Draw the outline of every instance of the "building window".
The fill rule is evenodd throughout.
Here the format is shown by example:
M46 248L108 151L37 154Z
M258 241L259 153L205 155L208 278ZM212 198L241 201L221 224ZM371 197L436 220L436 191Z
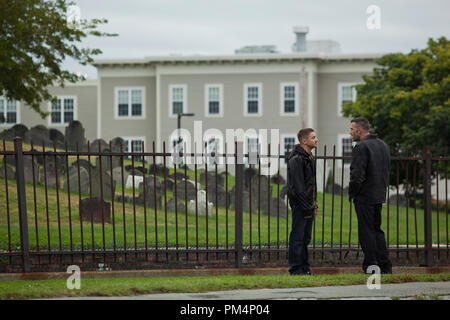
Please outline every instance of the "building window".
M118 118L143 118L144 90L141 88L121 88L116 90L116 95L117 103L116 110L117 108L116 114Z
M138 153L143 152L144 142L144 138L142 137L123 137L123 138L125 142L124 148L125 146L125 152L129 152ZM142 161L144 157L140 156L134 156L134 160L137 161ZM131 155L127 158L131 159Z
M206 85L206 116L222 116L222 86L220 85Z
M285 158L284 160L286 164L287 162L287 158L288 156L294 148L296 140L296 136L285 136L283 139L283 149Z
M297 110L298 108L297 106L298 84L292 83L281 84L281 95L282 99L281 104L281 114L284 115L294 115L298 114Z
M210 165L217 164L221 164L223 163L222 158L223 160L222 153L222 140L220 137L210 136L211 137L206 137L207 154L207 163Z
M170 88L170 108L171 116L174 116L180 113L184 113L187 112L186 103L186 86L184 85L171 85Z
M51 103L51 119L50 117L51 124L61 124L68 123L73 120L76 120L75 112L76 106L76 97L57 97L56 101Z
M259 163L259 159L258 156L260 152L260 150L259 137L247 137L246 142L246 153L248 156L246 161L250 164L255 164Z
M245 110L244 115L249 116L255 115L259 117L262 113L262 105L261 98L262 94L261 85L259 84L246 84L245 87Z
M345 103L350 102L355 102L356 100L356 92L357 94L355 87L356 83L340 83L338 87L339 87L339 92L338 97L339 95L338 104L338 116L342 117L342 109Z
M0 124L14 124L18 123L18 105L17 101L13 100L9 100L5 98L1 97L0 98Z

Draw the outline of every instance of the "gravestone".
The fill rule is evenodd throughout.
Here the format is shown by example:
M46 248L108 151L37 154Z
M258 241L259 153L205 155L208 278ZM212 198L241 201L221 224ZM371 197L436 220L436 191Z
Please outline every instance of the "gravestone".
M270 181L271 179L271 183L276 184L285 185L286 183L285 179L283 178L284 177L278 174L274 174L276 175L271 176Z
M102 139L96 139L91 143L90 144L90 152L100 152L98 151L103 152L107 149L109 150L109 145Z
M196 213L196 206L198 211L197 211L199 216L206 216L206 211L208 208L208 217L211 217L213 214L213 203L209 201L208 202L208 207L206 207L206 194L205 190L199 190L197 196L197 205L195 200L190 200L189 203L189 213L195 215Z
M169 211L181 213L185 213L186 211L186 206L184 202L184 201L177 199L177 207L175 207L175 200L176 199L172 198L167 202L166 207L168 211Z
M42 146L43 142L45 143L45 146L53 146L53 142L50 139L50 133L48 129L43 125L37 125L29 129L29 141L38 146Z
M250 180L252 177L257 175L258 173L258 171L254 168L253 167L251 168L249 167L244 169L244 187L247 188L248 188Z
M133 177L134 179L134 187L137 189L143 183L144 179L144 177L142 176L134 175L128 175L126 182L126 188L133 188Z
M55 167L55 162L53 158L53 161L49 160L48 162L46 159L45 171L43 167L39 172L39 183L43 185L46 183L47 187L51 187L53 188L60 187L61 171L59 167ZM57 165L58 161L56 161Z
M126 143L124 139L120 137L116 137L111 140L111 151L113 152L122 153L120 152L125 152L126 147Z
M196 190L195 187L195 182L190 180L184 180L177 182L176 187L177 197L183 200L187 200L187 201L195 199ZM173 191L175 194L175 185Z
M109 172L99 173L100 169L96 167L95 169L91 171L91 175L92 183L91 181L92 193L92 197L96 197L101 198L101 194L103 194L103 200L111 200L115 193L115 186L114 179L111 184L111 176Z
M155 185L154 176L148 176L145 180L145 195L144 192L144 187L142 182L139 186L142 190L139 195L139 196L136 200L137 203L143 205L144 203L144 196L145 198L145 205L148 207L155 208L155 195L156 197L156 204L160 209L163 192L163 188L161 183L158 178Z
M21 124L17 124L10 128L11 129L15 137L20 137L24 139L25 141L28 137L28 129L25 125Z
M216 177L215 173L209 172L207 173L208 185L209 186L215 186L216 184ZM219 174L217 176L217 184L220 186L224 186L225 182L224 176ZM206 185L206 173L204 172L203 171L200 175L200 182L202 185Z
M214 205L216 205L227 208L229 207L230 201L229 196L227 200L227 195L228 195L224 187L218 184L216 189L216 185L209 184L209 180L208 182L208 187L206 188L208 193L208 201L212 201ZM216 196L217 198L217 203L216 200Z
M117 186L118 185L122 185L122 168L120 167L118 167L113 169L113 179ZM126 185L129 175L128 171L124 170L123 171L123 184Z
M33 169L34 171L34 182L37 183L39 182L39 165L37 160L35 156L34 158L30 155L25 155L24 158L24 176L25 182L32 183L33 183Z
M78 150L81 151L85 150L86 140L85 135L85 131L80 121L75 120L70 122L69 123L68 125L65 129L65 138L67 142L69 150L76 150L77 142L78 144Z
M79 185L78 182L78 168L73 166L71 166L68 173L69 177L68 179L67 178L67 174L65 177L63 185L63 189L68 192L68 186L69 186L70 186L70 191L75 192L79 192L82 194L87 194L89 191L89 176L87 170L83 167L80 166L79 171ZM67 179L69 182L69 185L67 184Z
M249 192L245 190L244 190L242 194L243 207L243 211L248 212L250 211L250 205L249 196ZM231 210L235 210L235 191L234 186L233 188L230 192L229 200L230 202L230 208Z
M169 169L162 164L152 164L150 167L149 173L151 174L155 174L155 170L157 176L164 176L164 174L167 178L169 175Z
M65 138L63 133L62 133L58 130L54 128L50 128L49 131L49 139L53 142L54 142L57 148L65 149Z
M15 180L16 178L15 171L10 166L6 165L6 176L8 180ZM0 178L5 178L5 166L3 165L4 166L0 166Z
M94 198L90 198L82 199L79 205L79 209L81 220L90 222L91 221L98 223L102 223L103 220L106 224L111 222L110 213L111 209L110 203L103 201L99 198Z

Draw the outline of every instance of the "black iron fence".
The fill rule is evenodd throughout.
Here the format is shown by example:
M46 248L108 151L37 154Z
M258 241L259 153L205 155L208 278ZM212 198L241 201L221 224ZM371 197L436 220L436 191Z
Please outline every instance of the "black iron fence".
M124 146L94 144L72 150L46 146L23 145L22 139L18 138L12 142L3 140L2 163L0 172L0 272L63 271L69 265L76 264L86 270L158 268L210 267L286 266L291 218L286 196L285 161L278 145L278 153L271 155L269 145L267 154L244 154L242 143L236 143L233 153L209 154L206 144L198 151L177 154L175 159L163 143L163 152L156 152L154 142L149 150L123 152ZM391 258L396 264L417 265L449 264L447 156L432 156L428 147L423 156L398 156L391 159L391 181L387 203L383 208L383 225ZM337 155L335 146L331 152L325 147L316 153L319 212L314 221L310 251L312 263L316 265L360 265L363 253L359 247L356 214L346 195L350 157ZM267 166L263 160L272 159L270 174L263 174Z

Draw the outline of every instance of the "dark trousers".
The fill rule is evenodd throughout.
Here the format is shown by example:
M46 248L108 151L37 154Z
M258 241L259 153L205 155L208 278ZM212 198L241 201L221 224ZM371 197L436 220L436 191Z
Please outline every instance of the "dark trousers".
M292 275L292 273L304 273L310 271L310 266L308 260L308 247L307 247L311 240L313 220L315 215L313 213L313 217L305 219L302 212L299 207L295 206L292 209L292 228L290 233L289 242L289 251L288 262L290 267L289 271Z
M358 221L358 231L359 241L364 254L364 259L362 267L365 273L369 266L376 265L380 267L382 273L388 272L392 272L392 265L388 255L384 233L381 228L381 224L382 220L381 216L382 204L369 205L361 202L355 201L355 205Z

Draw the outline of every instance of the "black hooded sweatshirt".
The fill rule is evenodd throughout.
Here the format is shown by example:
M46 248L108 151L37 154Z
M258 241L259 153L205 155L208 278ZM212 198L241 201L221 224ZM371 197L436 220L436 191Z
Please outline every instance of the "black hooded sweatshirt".
M291 207L296 206L300 206L301 209L305 216L313 215L315 207L317 209L316 196L316 178L315 161L312 155L308 154L301 146L300 144L296 144L294 149L288 157L288 161L287 168L288 172L287 176L288 192L288 197Z

